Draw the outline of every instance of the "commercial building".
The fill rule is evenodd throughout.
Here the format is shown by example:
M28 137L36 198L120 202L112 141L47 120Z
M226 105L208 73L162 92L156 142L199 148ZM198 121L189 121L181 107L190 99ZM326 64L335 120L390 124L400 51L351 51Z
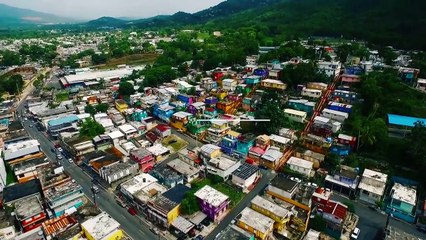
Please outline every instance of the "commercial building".
M30 139L32 140L27 140L5 144L3 153L4 155L4 160L7 161L15 160L19 158L23 157L27 155L36 153L40 152L40 145L38 141L39 140L34 140Z
M178 158L169 162L167 165L171 168L173 169L181 175L183 176L186 183L191 183L191 182L199 177L200 170L198 167L192 166L187 163L183 161Z
M103 212L98 215L82 223L81 226L83 232L86 238L90 240L119 240L123 238L123 232L120 228L120 224L105 212Z

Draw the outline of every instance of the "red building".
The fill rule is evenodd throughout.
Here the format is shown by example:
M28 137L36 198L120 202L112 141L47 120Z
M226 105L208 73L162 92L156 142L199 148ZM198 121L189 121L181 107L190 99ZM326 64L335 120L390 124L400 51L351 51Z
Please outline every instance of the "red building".
M134 161L138 163L139 165L140 170L145 173L153 169L155 162L155 160L153 156L150 152L143 148L142 148L130 152L130 158Z

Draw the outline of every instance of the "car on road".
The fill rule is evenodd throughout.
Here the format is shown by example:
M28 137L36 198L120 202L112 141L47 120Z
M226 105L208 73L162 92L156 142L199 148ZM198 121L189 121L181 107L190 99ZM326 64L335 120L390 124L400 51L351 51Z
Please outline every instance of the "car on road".
M63 150L60 146L58 149L59 152L63 152Z
M150 231L155 234L158 235L160 234L160 232L158 228L154 227L153 227L149 229L151 230Z
M353 231L351 235L351 239L356 240L354 239L358 239L360 233L360 229L356 227Z
M63 159L62 155L58 154L57 157L58 160L62 160Z
M94 193L99 193L100 191L99 187L97 185L93 185L91 189Z
M29 119L26 117L23 119L26 121Z
M129 215L130 214L133 216L137 215L137 212L135 208L132 207L128 208Z
M73 163L74 162L72 158L70 158L68 159L69 163Z

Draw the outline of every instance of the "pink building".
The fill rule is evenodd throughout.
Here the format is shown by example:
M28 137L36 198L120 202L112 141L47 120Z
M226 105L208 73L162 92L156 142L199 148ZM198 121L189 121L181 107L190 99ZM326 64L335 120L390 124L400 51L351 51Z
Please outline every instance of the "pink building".
M139 148L141 149L134 150L130 152L130 158L134 161L138 163L139 165L140 170L145 173L153 169L155 162L155 160L152 154L144 148Z

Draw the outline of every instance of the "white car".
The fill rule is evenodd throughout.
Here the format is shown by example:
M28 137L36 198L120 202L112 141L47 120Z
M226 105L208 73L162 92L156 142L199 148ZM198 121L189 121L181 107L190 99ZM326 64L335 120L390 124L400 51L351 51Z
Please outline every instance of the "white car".
M58 160L62 160L63 159L62 155L58 154L57 157Z
M356 227L353 231L351 235L351 239L358 239L360 233L360 229Z
M73 163L73 159L71 158L68 159L69 163Z
M60 146L58 149L59 152L63 152L63 150Z

